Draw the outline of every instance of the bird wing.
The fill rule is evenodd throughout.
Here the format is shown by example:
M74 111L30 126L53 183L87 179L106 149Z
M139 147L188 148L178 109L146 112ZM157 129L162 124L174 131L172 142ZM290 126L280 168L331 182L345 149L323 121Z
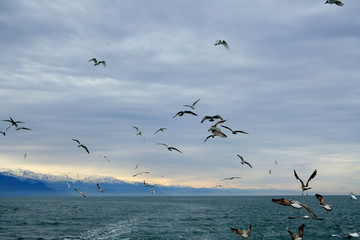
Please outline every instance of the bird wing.
M220 125L220 126L229 130L232 132L233 130L231 128L224 125Z
M312 174L307 181L306 186L308 186L309 181L313 179L316 175L317 174L317 170L315 168L315 170Z
M303 238L301 237L303 237L303 233L305 226L305 224L302 224L299 228L299 237Z
M295 235L292 233L288 227L286 227L286 229L291 236L292 239L295 239Z
M222 43L226 49L229 50L229 47L226 41L224 39Z
M193 108L197 103L197 101L198 103L200 99L196 100L192 105Z
M237 133L249 134L247 132L239 130L236 130L232 132Z
M301 203L299 204L303 207L311 214L316 218L317 218L317 217L307 205L303 203Z
M298 176L295 170L294 169L294 174L295 178L301 182L302 186L305 186L303 182Z
M246 161L244 163L248 165L248 166L252 168L251 164Z
M89 155L90 153L87 147L81 144L80 146L84 148Z
M93 58L91 59L87 62L94 61L92 62L97 63L98 62L96 58Z
M237 155L241 160L243 163L244 161L243 157L238 154Z
M183 112L184 111L180 111L175 115L172 117L175 118L177 116L182 114Z
M212 118L209 116L204 116L202 120L201 121L202 124L205 120Z
M319 200L321 205L322 205L326 204L324 202L324 197L323 196L319 194L315 194L316 198Z
M335 1L335 4L339 6L345 6L343 5L345 4L340 1Z
M168 145L164 143L157 143L157 145L163 145L167 147L168 147Z
M210 137L214 138L216 136L214 135L209 135L209 137L208 135L204 141L204 144Z
M216 136L218 136L222 138L226 138L228 136L226 135L220 131L212 131L212 133Z
M191 111L184 111L184 113L191 114L197 116L199 116L197 114Z
M80 143L80 141L76 139L70 139L74 141L76 141L79 145Z
M214 124L213 127L215 127L219 124L226 122L226 120L221 119L221 120Z
M106 66L106 62L105 61L101 61L102 64L105 68Z
M139 131L139 128L135 126L131 126L135 129L137 130L135 131Z
M231 231L236 233L240 235L241 235L245 232L244 231L239 229L233 228L231 228Z
M291 206L292 201L285 198L277 199L272 198L272 202L274 202L274 203L286 206Z
M167 148L171 151L174 150L179 152L182 153L181 151L174 147L169 147Z

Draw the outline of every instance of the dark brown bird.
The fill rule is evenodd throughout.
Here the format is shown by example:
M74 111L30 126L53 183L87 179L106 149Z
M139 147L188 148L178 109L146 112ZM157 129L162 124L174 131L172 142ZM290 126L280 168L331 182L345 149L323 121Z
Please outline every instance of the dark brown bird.
M79 140L75 139L70 139L78 143L78 147L81 147L85 149L88 154L90 154L89 150L88 149L85 145L81 144Z
M215 121L215 119L219 119L223 120L223 118L219 115L215 115L213 116L204 116L201 122L202 124L205 120L209 120L211 122Z
M294 171L295 178L299 180L301 182L302 194L303 195L305 190L306 192L307 190L307 196L308 194L308 190L312 188L308 186L310 180L311 180L315 177L317 173L317 169L315 169L315 170L309 178L306 183L305 185L304 183L298 176L295 170Z
M99 61L95 58L90 59L88 62L93 61L94 62L94 66L96 66L100 64L102 64L105 68L106 66L106 62L104 60L100 61Z
M97 187L98 191L102 192L103 194L104 192L100 187L98 183L97 182Z
M83 197L85 197L87 196L76 188L73 189L80 193Z
M305 226L305 224L303 224L299 227L298 234L296 234L296 235L291 232L287 226L286 229L289 233L291 236L292 240L302 240L303 238L303 233Z
M242 230L234 228L230 228L232 232L234 232L242 236L243 239L247 239L250 235L251 231L251 225L250 223L249 228L248 230Z
M185 114L192 114L190 115L199 116L197 114L191 111L190 111L184 110L186 111L180 111L175 115L172 117L175 118L177 116L183 116Z

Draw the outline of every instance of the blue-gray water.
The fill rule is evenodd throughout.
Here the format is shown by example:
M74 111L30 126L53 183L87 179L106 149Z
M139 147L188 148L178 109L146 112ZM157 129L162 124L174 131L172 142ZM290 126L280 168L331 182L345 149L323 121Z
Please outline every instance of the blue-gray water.
M335 239L328 236L335 233L343 235L360 230L359 200L355 201L351 200L349 196L325 196L326 202L331 202L334 210L328 214L320 208L319 201L313 196L294 196L288 197L306 203L320 217L326 218L322 221L298 219L291 220L286 217L298 215L296 210L289 207L277 205L271 201L272 197L261 196L195 197L92 197L84 198L78 197L0 198L0 239L50 239L54 240L97 239L107 240L114 239L167 239L171 240L182 239L217 239L242 239L240 236L230 231L230 227L245 229L252 223L252 231L249 239L269 239L278 240L291 238L286 229L287 225L294 233L305 221L304 239ZM309 215L303 208L299 214Z

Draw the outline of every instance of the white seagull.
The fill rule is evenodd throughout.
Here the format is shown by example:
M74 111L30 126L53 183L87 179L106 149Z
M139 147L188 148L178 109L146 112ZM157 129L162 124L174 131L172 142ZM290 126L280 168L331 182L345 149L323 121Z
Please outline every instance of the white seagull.
M313 215L316 219L317 217L306 204L302 203L298 201L284 198L278 199L276 199L272 198L272 202L273 202L280 205L286 206L290 206L294 208L298 209L298 212L301 208L305 208L311 215Z
M350 194L352 200L357 200L357 198L352 191Z
M296 234L296 235L291 232L287 226L286 229L289 233L291 236L292 240L302 240L303 238L303 233L305 226L305 224L303 224L299 227L298 234Z
M242 164L247 164L248 166L252 168L251 164L243 159L243 157L238 154L237 155L241 160L241 164L244 165Z
M342 1L336 0L328 0L324 3L327 4L335 4L339 6L344 6L344 3L340 2Z
M331 203L327 203L327 204L325 203L324 198L323 196L319 194L315 194L316 198L320 201L320 204L326 211L327 214L329 211L332 211L332 207Z

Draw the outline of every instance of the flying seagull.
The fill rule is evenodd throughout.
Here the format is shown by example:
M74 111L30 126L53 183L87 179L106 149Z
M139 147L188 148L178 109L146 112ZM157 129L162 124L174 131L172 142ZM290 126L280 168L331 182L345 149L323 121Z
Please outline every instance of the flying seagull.
M215 121L215 119L218 119L223 120L223 118L219 115L210 116L206 115L206 117L205 115L201 121L202 124L205 120L209 120L211 122Z
M351 199L353 200L357 200L357 198L353 192L350 192Z
M135 177L142 174L149 174L151 172L139 172L141 173L134 174L133 177Z
M93 61L94 62L94 66L96 66L100 64L101 64L105 67L106 67L106 63L103 59L103 61L99 61L95 58L90 59L88 62Z
M306 219L311 219L311 218L319 220L324 220L324 218L320 218L312 216L304 215L305 216L300 216L290 217L287 218L291 219L303 218Z
M166 146L169 151L170 151L174 150L179 152L182 153L181 151L174 147L168 146L167 144L163 143L157 143L158 145L162 145Z
M220 126L229 130L233 133L231 134L235 134L240 133L247 134L249 133L239 130L232 130L231 128L224 125L220 125Z
M294 171L295 178L299 180L301 182L302 194L303 196L305 190L306 192L307 190L307 196L308 194L308 189L310 189L312 188L308 186L310 180L311 180L316 176L317 172L316 168L315 170L309 178L306 183L306 186L303 182L298 176L295 170Z
M166 129L168 128L159 128L154 134L154 135L160 131L162 132Z
M360 232L356 232L348 234L346 237L343 237L339 235L335 234L331 235L331 237L336 237L346 239L355 238L360 237Z
M134 168L135 169L137 169L139 165L138 163Z
M25 127L16 127L17 132L19 130L32 130L32 129Z
M249 228L248 230L242 230L234 228L230 228L232 232L234 232L242 236L243 239L247 239L250 235L251 229L251 225L250 223Z
M229 47L226 41L224 40L217 40L214 45L216 46L220 44L221 45L223 45L228 51L229 49Z
M136 135L140 135L143 136L141 131L140 131L138 127L134 126L132 126L136 131Z
M73 189L80 193L83 197L85 197L87 196L76 188Z
M97 187L98 191L102 192L103 194L104 192L100 187L98 183L97 182Z
M195 109L195 104L196 106L197 102L199 102L200 99L196 100L192 105L184 105L185 107L189 107L193 109Z
M324 3L327 4L335 4L339 6L344 6L344 3L340 2L342 1L336 0L328 0Z
M229 177L227 178L221 179L220 181L228 180L239 179L242 177Z
M290 206L299 210L302 208L304 208L311 214L316 218L318 218L317 217L306 204L302 203L298 201L284 198L278 199L276 199L272 198L272 202L273 202L280 205L286 206Z
M299 227L298 234L296 234L296 235L291 232L287 226L286 229L289 233L291 236L292 240L302 240L303 238L303 233L305 226L305 224L303 224Z
M227 136L222 132L221 131L217 126L217 125L226 121L227 120L221 120L219 121L208 129L208 133L209 132L211 131L213 135L218 136L222 138L226 138Z
M176 115L173 116L174 119L176 116L183 116L185 114L190 114L195 116L199 116L197 114L191 111L185 111L187 110L183 111L179 111Z
M272 172L271 168L270 170L268 170L269 174L270 176Z
M75 139L70 139L78 143L78 147L83 147L85 149L88 154L90 154L89 150L88 149L85 145L81 144L79 140Z
M248 166L252 168L253 167L249 164L251 163L249 163L243 159L243 157L238 154L237 155L241 160L241 164L244 165L242 164L247 164Z
M14 127L18 128L18 124L24 124L24 122L20 121L14 121L10 116L10 119L9 120L5 119L7 120L3 120L1 121L6 121L11 123L11 125L5 130L7 130L12 126L16 126Z
M320 205L326 210L326 214L327 213L332 210L332 206L331 203L326 204L324 200L324 197L323 196L319 194L315 194L316 198L320 201Z

